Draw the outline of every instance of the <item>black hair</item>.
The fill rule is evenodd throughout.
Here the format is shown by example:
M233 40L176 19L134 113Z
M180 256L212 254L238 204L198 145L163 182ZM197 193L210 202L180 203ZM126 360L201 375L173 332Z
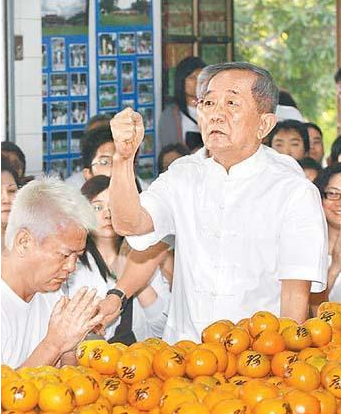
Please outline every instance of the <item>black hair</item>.
M307 123L302 123L306 126L307 130L308 128L312 128L316 130L317 130L321 137L322 138L323 138L323 134L321 128L317 125L315 123L309 122L305 122Z
M305 152L308 152L310 147L309 142L309 137L307 129L304 123L294 120L289 119L287 120L277 122L275 126L269 134L268 136L269 140L269 144L271 148L272 146L272 142L275 135L281 130L296 130L300 135L302 139L304 144Z
M187 146L182 143L178 142L180 143L170 144L169 144L163 147L160 152L158 158L158 172L159 174L163 172L163 159L166 154L170 152L176 152L182 156L188 155L191 153L190 152Z
M325 194L325 189L327 186L332 176L341 173L341 163L336 163L330 166L329 166L321 171L313 183L316 185L319 190L322 199L325 197L324 192Z
M93 125L100 124L101 122L101 126L105 126L105 127L110 125L110 120L111 120L113 116L111 114L107 113L103 114L98 114L91 117L88 122L85 128L85 132L88 132L94 129Z
M336 72L334 78L334 79L336 83L336 84L340 82L341 82L341 67L339 67Z
M89 252L93 257L101 275L106 282L108 277L112 276L112 275L101 254L97 248L93 238L90 232L87 236L86 245L84 253L79 257L82 264L86 267L92 270L88 257L87 253ZM109 188L110 182L110 178L104 175L97 175L86 181L81 188L81 192L90 202L100 193L104 191ZM118 255L125 237L119 236L119 235L115 237L115 250ZM136 178L136 185L139 193L141 192L141 188Z
M19 186L19 180L18 175L16 171L12 166L10 160L4 156L2 156L1 159L1 172L7 172L11 174L17 186L18 188Z
M339 135L335 140L332 145L331 147L330 160L330 164L333 164L338 163L338 158L341 153L341 135Z
M109 142L113 142L113 140L110 127L102 127L96 128L89 131L84 134L81 141L81 151L82 161L83 167L91 169L91 165L99 147L104 144Z
M306 157L298 161L299 165L303 168L301 169L311 169L315 170L318 173L322 171L322 166L314 159L310 157Z
M185 90L185 79L193 72L198 69L203 69L206 65L202 59L198 57L191 57L186 58L179 62L179 63L176 67L174 85L174 98L176 103L181 111L194 122L197 123L190 115L188 111Z
M10 152L12 152L16 154L19 160L22 164L23 170L23 176L25 175L26 165L26 160L25 155L19 146L18 146L12 142L8 141L2 141L1 144L1 151Z
M279 92L279 105L287 106L291 106L297 108L299 108L298 107L295 101L289 92L285 90L280 89Z

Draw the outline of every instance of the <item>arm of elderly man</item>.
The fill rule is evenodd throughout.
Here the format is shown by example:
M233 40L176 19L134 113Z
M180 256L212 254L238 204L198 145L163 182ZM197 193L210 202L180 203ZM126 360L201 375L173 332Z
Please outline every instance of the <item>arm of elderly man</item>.
M48 313L47 304L55 299L54 294L39 294L40 298L47 297L42 301L43 309L37 305L35 311L27 309L22 311L29 314L27 323L23 322L19 315L15 318L6 313L6 307L2 306L2 363L17 367L34 367L40 365L57 365L66 357L69 363L76 347L93 328L98 325L102 318L97 312L98 301L95 290L89 291L84 287L79 290L73 298L61 297L54 306L50 316L39 316ZM38 344L34 345L44 331L46 334ZM49 322L45 330L47 320ZM31 321L36 318L35 322Z

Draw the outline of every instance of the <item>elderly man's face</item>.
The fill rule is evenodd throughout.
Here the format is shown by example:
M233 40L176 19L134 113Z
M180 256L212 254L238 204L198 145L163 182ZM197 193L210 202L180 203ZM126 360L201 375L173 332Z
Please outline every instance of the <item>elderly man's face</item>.
M32 284L35 291L43 292L57 291L61 286L68 278L70 273L75 272L78 256L82 254L85 248L87 234L85 230L73 225L68 225L55 234L47 237L41 243L35 242L30 247L27 253L33 274Z
M241 70L231 70L221 72L212 78L205 94L203 103L198 106L198 121L201 131L203 140L206 147L214 155L219 152L227 151L234 152L238 155L260 144L262 137L258 137L258 130L261 126L261 115L257 110L256 103L251 91L252 86L256 80L256 76L249 71Z

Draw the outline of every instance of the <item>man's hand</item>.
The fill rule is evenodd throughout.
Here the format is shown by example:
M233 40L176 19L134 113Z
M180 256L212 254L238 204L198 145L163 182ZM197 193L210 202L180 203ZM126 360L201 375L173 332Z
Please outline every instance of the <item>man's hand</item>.
M49 321L48 333L46 339L57 347L61 354L72 350L78 343L82 341L89 332L102 321L103 317L98 311L98 306L99 300L96 296L96 289L89 291L87 287L82 287L70 300L64 297L56 304Z
M103 317L101 324L104 328L109 324L115 320L120 314L122 303L119 297L116 295L110 294L112 295L107 295L105 299L99 302L98 308L99 312ZM95 332L98 333L99 331Z
M113 138L115 146L115 150L114 159L121 160L133 159L144 137L144 128L142 116L131 108L128 107L114 116L110 123Z

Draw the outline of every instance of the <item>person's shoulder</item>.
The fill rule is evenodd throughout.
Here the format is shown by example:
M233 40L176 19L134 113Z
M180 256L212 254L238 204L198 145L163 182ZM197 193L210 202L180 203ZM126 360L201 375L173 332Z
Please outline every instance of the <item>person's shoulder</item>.
M306 177L304 172L300 165L293 157L279 153L273 149L267 146L263 146L264 156L265 156L266 164L270 171L281 178L283 177L294 180L305 181Z
M173 169L175 168L177 169L182 168L188 166L193 167L197 166L201 166L205 163L204 162L208 157L207 152L207 148L203 147L196 152L190 155L183 156L175 160L169 167L169 169Z

